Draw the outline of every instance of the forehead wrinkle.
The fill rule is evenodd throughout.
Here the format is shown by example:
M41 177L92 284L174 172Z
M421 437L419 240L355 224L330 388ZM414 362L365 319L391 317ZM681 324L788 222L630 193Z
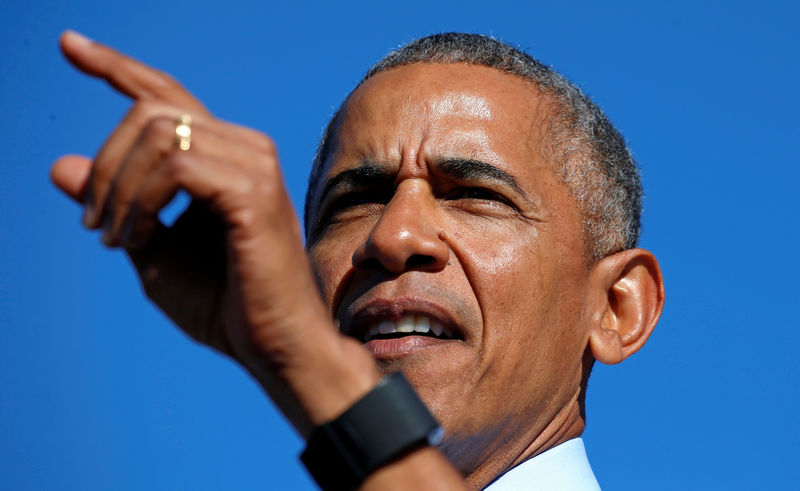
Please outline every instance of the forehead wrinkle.
M377 75L355 91L343 107L343 117L337 126L336 153L350 161L370 160L398 166L401 174L407 169L414 175L425 170L427 164L448 157L502 163L507 162L495 153L496 136L490 136L470 125L473 121L481 126L483 121L492 122L498 115L492 98L488 99L474 87L465 85L456 90L439 78L432 79L426 74L409 77L405 71L401 82L385 86L387 76L399 74L404 68L398 67ZM518 141L528 152L548 163L552 163L547 151L547 132L545 128L553 112L552 101L534 85L521 80L528 93L514 111L516 122L507 120L506 124L521 124L520 128L525 127L527 136ZM348 134L346 156L340 154L344 126ZM376 134L368 130L377 126L394 129ZM459 145L470 140L476 145Z
M434 165L443 162L452 160L456 161L460 160L489 162L499 167L503 167L504 160L495 150L492 139L482 128L471 127L467 128L459 127L455 128L448 128L444 131L432 134L428 138L430 145L422 149L428 161Z

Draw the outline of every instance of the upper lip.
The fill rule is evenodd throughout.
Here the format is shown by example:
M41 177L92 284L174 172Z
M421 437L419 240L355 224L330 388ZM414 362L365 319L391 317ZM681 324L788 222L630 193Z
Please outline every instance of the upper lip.
M463 331L447 309L426 299L410 296L389 299L381 298L371 300L359 306L357 302L344 310L340 324L340 328L344 334L363 340L367 331L372 324L385 320L397 320L406 315L424 315L443 324L447 328L454 333L455 337L463 339L464 335Z

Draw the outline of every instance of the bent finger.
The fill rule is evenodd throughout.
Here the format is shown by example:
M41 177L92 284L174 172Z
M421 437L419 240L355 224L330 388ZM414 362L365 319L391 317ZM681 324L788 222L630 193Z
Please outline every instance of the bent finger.
M84 217L84 224L90 228L97 228L101 226L105 217L105 211L104 207L111 187L119 172L123 162L136 144L143 142L143 135L147 133L148 126L158 119L176 120L182 110L170 105L159 102L146 101L136 103L107 139L95 158L93 164L84 195L85 212ZM175 134L168 134L165 141L171 141ZM173 129L176 123L172 123Z
M175 151L165 156L144 178L138 189L120 230L120 242L131 252L147 246L154 232L163 227L159 219L159 213L172 199L179 189L183 189L193 198L213 205L214 199L227 193L235 194L237 189L249 186L249 178L242 172L205 155L182 151Z
M122 239L123 227L132 211L134 199L143 181L151 174L162 159L171 151L174 144L171 140L169 134L173 124L169 118L160 118L154 120L144 129L136 143L125 158L119 165L115 175L107 187L107 195L102 202L97 202L97 210L103 210L103 242L110 247L117 246Z
M170 115L179 112L176 108L160 104L137 104L96 158L86 193L86 225L92 229L102 224L105 231L103 238L105 243L111 247L118 244L128 212L128 208L145 176L169 153L184 151L178 149L175 135L177 118ZM255 137L240 131L228 124L202 117L193 120L192 131L195 141L191 146L190 154L194 156L204 155L249 173L255 164L275 154L264 149L270 149L268 139L262 138L259 147L252 143ZM125 130L129 126L134 126L134 130ZM146 107L137 111L135 107Z

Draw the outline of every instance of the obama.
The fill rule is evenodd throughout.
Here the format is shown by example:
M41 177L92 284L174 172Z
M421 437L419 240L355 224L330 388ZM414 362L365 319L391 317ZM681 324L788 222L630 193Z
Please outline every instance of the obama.
M310 180L305 213L305 243L282 182L275 144L264 134L217 119L170 77L72 32L61 37L64 54L81 71L105 79L133 100L133 107L93 159L68 155L55 162L51 177L62 190L84 204L84 225L102 231L105 244L126 249L150 298L186 333L232 357L250 371L318 456L304 460L323 488L446 489L479 488L598 489L578 439L583 430L586 384L593 362L619 363L643 346L659 318L665 296L657 260L638 247L641 192L638 173L622 138L596 106L559 75L518 50L481 35L443 34L417 40L388 55L371 69L334 116L320 143ZM378 452L370 442L316 443L338 427L362 425L352 414L369 414L369 407L393 408L385 392L401 371L446 432L438 447L418 438L411 442L368 426L354 430L391 448L356 479L343 470L342 481L321 480L314 468L322 460ZM158 213L180 189L194 198L191 206L171 228L158 223ZM387 428L403 418L401 413L381 415Z

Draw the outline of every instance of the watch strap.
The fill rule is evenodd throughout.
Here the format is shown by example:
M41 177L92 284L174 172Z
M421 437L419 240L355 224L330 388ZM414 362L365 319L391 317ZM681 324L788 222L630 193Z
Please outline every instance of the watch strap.
M314 429L309 437L306 448L301 455L301 460L317 483L323 490L355 490L370 473L414 447L429 444L435 445L440 441L443 433L439 425L402 374L398 372L381 380L376 387L337 418Z

